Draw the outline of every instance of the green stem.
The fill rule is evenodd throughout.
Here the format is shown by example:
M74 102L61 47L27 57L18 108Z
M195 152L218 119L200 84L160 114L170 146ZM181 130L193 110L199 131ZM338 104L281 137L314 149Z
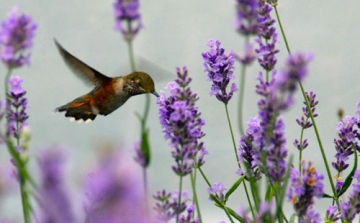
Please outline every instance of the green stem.
M142 131L146 130L145 129L146 124L149 113L150 105L150 94L146 94L146 98L144 111L143 118L143 124L142 124L143 126Z
M179 209L181 205L182 191L183 176L180 176L179 187L178 201ZM179 221L179 210L176 210L176 223L180 222Z
M147 181L147 174L146 167L141 168L143 169L143 175L144 187L144 191L146 204L148 204L148 199L147 194L148 196Z
M225 107L226 114L229 128L230 129L231 137L233 145L234 152L236 159L237 162L240 169L239 157L238 159L238 157L236 147L235 138L234 140L234 135L230 119L228 108L227 104L224 103Z
M324 150L322 143L317 126L311 109L310 104L307 97L306 96L304 88L301 82L299 80L299 85L301 89L302 94L309 112L311 120L312 121L315 133L320 149L323 158L331 188L334 195L336 194L336 192L331 173L327 159ZM286 47L289 54L291 54L290 48L284 31L278 11L275 5L274 6L274 10L275 8L276 15L280 28ZM336 202L339 209L340 211L340 203L338 199L337 198Z
M241 136L244 135L243 118L243 105L245 88L246 70L246 65L244 64L242 64L241 68L240 75L239 92L238 111L238 123L239 131ZM246 36L245 41L245 45L249 43L249 36Z
M191 184L193 192L193 200L195 204L196 208L196 210L198 217L200 223L202 223L202 219L201 214L199 203L197 195L196 186L196 172L191 174L190 173ZM194 170L196 171L196 169Z
M223 205L221 201L216 202L222 204L221 208L222 206L222 208L225 212L231 222L234 223L234 221L233 220L228 212L228 211L225 205ZM203 178L209 187L211 187L211 185L210 181L209 181L204 173L200 167L198 168Z
M127 45L129 57L129 60L132 72L136 72L137 70L135 60L134 52L131 35L132 35L132 30L131 23L128 19L127 22L127 26L128 34L126 38ZM150 107L150 99L151 99L149 94L146 94L146 98L143 116L140 118L141 130L141 136L143 136L146 130L146 125L149 113ZM147 187L147 175L146 168L143 168L143 176L144 184L145 196L147 197L148 192Z
M126 38L126 40L128 47L128 51L130 63L131 68L132 72L133 72L137 71L135 61L133 46L131 39L132 31L131 23L128 19L127 21L127 25L128 35Z
M302 172L302 168L301 164L303 151L303 146L302 141L303 143L302 139L303 139L304 128L302 128L300 138L300 143L299 141L300 145L299 161L299 170L300 174ZM306 123L308 119L307 117L307 120L304 122Z
M25 223L29 223L31 222L30 217L30 207L28 194L26 190L26 182L29 176L27 172L25 167L25 163L22 160L19 153L13 145L9 138L7 137L6 136L6 141L9 152L12 158L14 159L17 170L20 190L22 203L23 212L24 220ZM6 99L8 92L9 94L9 80L11 76L12 69L10 68L9 67L5 76L4 84L5 86L5 97ZM16 144L18 148L20 145L20 140L18 136L16 138ZM16 129L18 132L19 128L19 124L20 123L16 122ZM7 102L5 106L10 106ZM5 112L9 112L7 108ZM6 116L8 115L7 113Z
M5 83L5 89L4 87L5 91L5 100L7 96L7 94L9 91L9 79L11 75L12 69L8 68L5 78L4 85Z
M286 47L287 50L290 55L291 53L290 48L285 34L281 21L276 5L273 6L273 7L275 10L275 12L279 26L284 40Z
M229 127L231 135L234 151L237 163L239 168L241 169L241 165L239 161L239 157L238 157L236 149L236 145L234 137L234 135L230 119L227 103L226 105L224 102L226 114ZM250 208L253 215L254 217L254 213L252 205L249 194L247 188L245 181L244 183L243 183L247 198L249 205Z
M200 167L198 168L202 176L206 183L207 183L208 187L211 187L211 185L210 181L209 181L204 173Z
M17 170L21 196L23 212L24 220L25 223L29 223L31 222L30 217L30 206L29 201L28 194L25 187L26 181L28 174L25 168L24 169L24 164L21 159L20 155L10 140L11 139L6 138L6 141L9 152L11 156L14 160Z
M322 143L316 123L310 106L310 102L309 102L307 97L306 96L304 88L301 82L299 80L299 85L301 89L301 91L305 100L308 111L309 111L310 117L311 120L314 128L315 133L320 149L324 162L329 180L330 182L333 194L336 194L336 192L332 177L331 173L327 159ZM340 209L340 204L338 200L337 203L337 204Z

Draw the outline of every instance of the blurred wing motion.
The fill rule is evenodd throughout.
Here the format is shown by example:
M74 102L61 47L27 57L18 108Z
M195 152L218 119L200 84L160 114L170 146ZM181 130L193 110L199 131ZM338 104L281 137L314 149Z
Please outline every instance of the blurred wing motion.
M59 51L65 62L75 74L86 82L89 83L89 82L96 86L100 86L104 83L106 83L112 79L102 74L96 70L86 64L71 54L66 50L54 39L54 41Z

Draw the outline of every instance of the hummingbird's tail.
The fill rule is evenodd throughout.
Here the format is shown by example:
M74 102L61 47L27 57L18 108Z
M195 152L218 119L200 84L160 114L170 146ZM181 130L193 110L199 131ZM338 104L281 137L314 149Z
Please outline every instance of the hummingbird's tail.
M55 109L55 112L64 112L65 110L65 117L71 117L77 121L80 122L85 121L83 122L88 122L93 120L95 119L97 114L95 114L93 110L91 105L88 103L77 103L71 102L67 104L59 107Z

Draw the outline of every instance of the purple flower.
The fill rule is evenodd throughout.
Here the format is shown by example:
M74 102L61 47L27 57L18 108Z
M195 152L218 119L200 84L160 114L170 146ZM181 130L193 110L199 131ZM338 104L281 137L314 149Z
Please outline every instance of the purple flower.
M307 210L306 214L300 222L301 223L320 223L322 222L322 218L320 217L319 213L315 211L312 207L312 206Z
M172 192L174 193L168 193L164 190L160 191L158 191L156 195L153 195L153 197L157 202L155 205L154 209L157 213L157 219L161 221L162 222L167 222L183 212L187 209L187 203L189 200L188 196L188 192L183 192L182 195L182 200L180 204L178 202L179 192L177 191Z
M308 60L296 60L299 58L305 58L300 54L293 54L287 61L287 68L283 71L278 73L275 71L272 72L272 77L270 81L264 81L261 71L258 78L259 83L256 87L256 92L263 97L258 102L259 111L257 117L249 122L249 128L244 136L240 139L239 154L240 160L246 162L256 180L260 178L259 171L265 174L273 182L279 182L283 181L286 171L287 166L286 161L287 153L286 142L284 134L285 125L281 116L280 118L280 113L286 110L292 104L294 92L296 88L286 88L287 84L293 82L293 77L297 74L302 77L307 69L303 67L307 65ZM259 157L266 157L261 164L259 161ZM292 61L301 61L300 65ZM297 80L301 80L300 76Z
M217 197L220 201L225 201L225 197L224 192L225 191L227 190L223 184L221 183L214 183L212 187L208 188L208 191L209 195L213 195ZM210 199L211 200L212 200L211 196Z
M359 98L356 104L357 107L356 114L357 117L360 117L360 98ZM358 121L359 123L359 120Z
M41 172L41 181L40 186L38 192L38 200L40 208L39 218L40 222L69 223L76 222L71 206L68 192L64 184L62 167L63 169L64 157L63 150L59 146L54 148L50 148L42 151L41 155L38 159L39 168Z
M275 20L271 18L270 14L272 7L267 3L263 1L260 1L259 15L258 20L258 37L255 41L259 44L259 48L254 51L258 54L258 60L261 66L267 71L271 71L276 66L277 60L275 55L280 51L274 47L277 42L277 35L276 30L274 26Z
M254 50L252 45L250 44L246 44L244 48L245 53L244 54L240 54L234 53L234 58L241 62L241 63L245 65L249 65L255 60L256 54Z
M257 34L258 32L258 16L259 4L259 0L237 0L236 9L236 15L235 26L238 32L243 35L250 35Z
M114 152L110 152L100 159L98 167L91 171L85 183L86 199L84 205L86 213L86 217L85 222L90 223L96 223L100 222L115 223L140 223L151 222L147 212L146 202L144 202L143 185L141 179L140 171L138 171L134 162L129 158L127 154L118 154Z
M209 95L216 95L217 99L227 104L232 97L234 92L239 91L235 83L232 83L229 94L227 91L227 87L231 79L234 79L233 71L234 67L233 50L226 56L224 48L220 48L221 42L217 40L210 39L207 44L211 49L207 52L203 52L202 55L204 62L205 71L208 76L208 81L212 82L211 90Z
M304 104L306 105L302 108L303 114L301 117L301 119L296 119L296 122L301 126L302 130L301 129L302 132L306 129L310 128L313 125L311 121L310 113L308 109L305 100ZM314 118L318 116L315 112L316 105L320 102L316 101L316 94L312 92L306 92L307 101L309 102L309 106L311 110L312 114ZM302 139L302 136L300 141L297 139L294 140L293 145L300 151L304 150L308 145L307 139Z
M136 157L135 155L134 159L142 168L144 168L146 167L146 158L143 150L141 150L140 143L140 141L138 141L134 143L134 149L136 153Z
M354 219L356 215L360 213L360 169L357 169L354 174L353 178L357 180L357 183L352 184L352 189L349 194L348 199L347 201L342 201L340 206L341 210L341 218L346 222L352 222Z
M326 213L324 220L327 222L337 222L340 218L339 214L336 214L336 213L338 209L339 208L335 205L330 205L327 210Z
M345 163L354 152L352 147L354 146L356 150L360 152L360 148L358 144L358 140L360 140L360 133L357 131L360 126L360 116L359 109L360 99L357 103L357 107L356 116L347 116L341 120L343 121L338 123L336 129L338 132L338 138L334 139L335 148L337 153L335 154L336 162L332 162L332 166L339 172L339 174L343 171L348 168L349 164Z
M139 0L116 0L116 1L113 5L114 9L115 23L115 29L121 32L123 35L126 41L131 42L134 38L135 36L138 32L143 26L141 19L141 16L139 12Z
M286 66L284 70L282 70L281 75L277 75L276 78L276 87L280 89L280 92L288 92L292 95L297 89L298 82L303 80L307 75L308 71L308 63L313 59L313 55L309 53L308 54L294 53L287 58L286 62ZM316 97L313 94L312 97ZM311 95L308 96L311 97Z
M179 223L199 223L199 219L196 217L194 217L194 213L195 209L194 205L190 204L186 209L187 213L186 215L181 215L179 219Z
M248 167L250 171L251 169L252 177L256 180L261 179L259 166L260 164L260 152L264 145L263 131L258 117L254 118L249 120L247 129L245 135L241 137L238 150L239 161L245 163ZM248 177L247 173L245 173L240 169L240 175L244 174Z
M273 136L271 138L271 142L267 148L266 159L266 172L269 178L274 182L280 182L284 179L286 172L287 165L286 160L287 154L287 150L285 146L286 142L285 135L285 127L284 122L281 116L275 123L273 132Z
M17 76L12 76L9 80L10 86L10 90L7 101L7 113L6 111L7 119L7 136L13 136L16 138L20 138L20 135L23 129L23 127L27 125L26 120L29 118L26 112L27 104L27 98L24 97L26 93L21 86L22 79Z
M5 115L5 104L4 102L0 100L0 123ZM0 146L5 140L3 134L0 132Z
M300 119L296 119L296 122L304 129L310 128L313 125L310 120L309 122L310 117L310 113L306 105L306 102L304 102L305 106L302 108L303 114L302 118L301 116L301 121ZM319 115L315 113L316 106L319 102L320 101L316 101L316 94L312 92L306 92L306 96L308 101L309 101L309 106L313 115L314 118L318 116Z
M10 13L7 20L2 21L0 29L0 58L9 68L13 68L20 67L25 64L30 64L30 53L27 53L28 49L32 46L32 40L34 36L37 25L31 18L29 15L21 14L23 15L18 15L18 8L14 7Z
M276 205L274 201L271 201L267 202L261 202L257 209L255 214L253 218L253 220L249 217L244 208L241 207L238 213L243 219L245 223L252 223L271 222L275 222L275 217L274 210L273 210Z
M301 161L302 171L301 175L298 170L294 168L291 169L290 176L290 186L288 191L287 196L290 202L293 203L295 209L300 218L305 219L310 207L314 204L314 197L318 197L318 198L322 197L324 184L322 183L323 177L324 179L323 175L317 172L311 161L309 161L307 167L305 161Z
M181 69L177 67L178 78L173 82L169 83L167 88L170 92L170 96L168 98L163 91L157 101L159 108L159 117L162 128L165 135L165 139L171 141L170 146L174 148L172 155L175 159L177 165L173 167L174 172L180 176L184 176L191 173L193 167L197 167L203 165L204 161L203 157L207 154L207 152L202 142L198 140L205 135L202 131L202 127L205 123L200 117L201 114L195 105L195 103L198 99L197 95L193 93L188 85L190 84L191 80L188 76L188 72L185 66Z
M338 195L343 187L344 183L344 182L340 180L341 178L337 175L335 175L336 180L337 179L335 187L336 192Z

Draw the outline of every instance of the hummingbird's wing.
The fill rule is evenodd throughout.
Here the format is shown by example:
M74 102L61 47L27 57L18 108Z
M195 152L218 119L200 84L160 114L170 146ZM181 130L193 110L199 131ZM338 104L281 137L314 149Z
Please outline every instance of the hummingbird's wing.
M65 62L75 74L86 82L89 83L89 82L95 85L96 86L98 86L111 80L111 78L99 72L86 64L71 54L66 50L58 43L56 39L54 39L54 41L59 51Z

